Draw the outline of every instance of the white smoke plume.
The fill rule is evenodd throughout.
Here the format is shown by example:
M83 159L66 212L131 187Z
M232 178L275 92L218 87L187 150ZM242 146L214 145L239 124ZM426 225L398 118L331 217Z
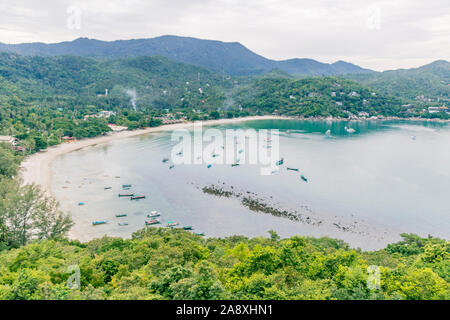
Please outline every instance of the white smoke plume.
M137 104L136 106L137 96L136 89L128 89L126 92L126 94L130 96L130 101L135 111L137 111Z

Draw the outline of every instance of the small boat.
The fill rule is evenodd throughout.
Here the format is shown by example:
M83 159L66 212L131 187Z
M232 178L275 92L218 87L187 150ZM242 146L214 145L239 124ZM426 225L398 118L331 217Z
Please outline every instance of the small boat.
M198 232L194 234L201 236L205 236L205 233L203 232Z
M175 227L179 225L179 223L177 222L169 221L167 225L167 227Z
M123 187L121 188L130 188L133 186L130 184L126 184L121 186Z
M106 224L107 222L107 220L102 220L104 221L95 221L91 223L95 226L96 225Z
M233 167L235 167L241 165L239 163L235 163L235 164L230 165Z
M118 197L132 197L135 195L133 194L118 194Z
M212 154L213 159L214 158L219 156L219 154Z
M160 222L160 220L158 219L152 219L144 222L146 223L144 224L148 225L152 225L159 224Z
M180 156L184 153L181 152L178 152L176 155Z
M347 133L354 133L357 131L355 129L351 128L349 128L345 126L344 129L345 129Z
M80 202L79 201L78 206L82 206L86 204L84 202Z
M173 169L175 165L171 165L169 168L169 169Z
M276 162L276 165L279 166L284 164L284 158L281 158L280 160Z
M301 179L306 182L308 182L307 178L303 175L301 175Z
M126 222L121 222L123 223L118 223L119 226L126 226L129 224Z
M238 152L240 155L243 151L243 149L240 149Z
M193 227L191 226L186 226L182 228L185 230L193 230Z
M287 170L296 171L298 172L300 170L297 168L292 168L288 167Z
M117 214L114 216L118 218L122 217L126 217L128 215L124 213L122 214Z
M211 168L212 166L212 164L209 164L207 167L207 168Z
M151 213L146 216L149 218L159 217L161 215L159 211L152 211Z
M165 158L161 161L164 163L165 163L170 159L166 158Z
M108 190L112 189L112 187L104 187L104 190Z
M145 196L133 196L132 195L131 200L137 200L144 199L147 197Z

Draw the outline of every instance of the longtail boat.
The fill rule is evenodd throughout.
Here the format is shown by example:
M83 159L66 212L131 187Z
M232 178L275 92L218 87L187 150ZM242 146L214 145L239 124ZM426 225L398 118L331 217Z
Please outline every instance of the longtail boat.
M161 215L159 211L152 211L151 213L146 216L149 218L159 217Z
M296 171L298 172L300 170L297 168L292 168L288 167L287 170Z
M124 213L122 214L117 214L114 216L118 218L121 217L125 217L128 215Z
M301 179L306 182L308 182L307 178L303 175L301 175Z
M179 223L177 222L169 221L167 225L167 227L175 227L179 225Z
M165 158L161 161L164 163L168 161L170 159L166 158Z
M208 164L207 168L211 168L212 166L212 164Z
M158 224L160 223L160 220L158 219L153 219L151 220L145 221L146 226L147 225L151 225Z
M124 223L118 223L119 226L126 226L129 224L126 222L122 222Z
M147 197L145 196L133 196L132 195L131 200L137 200L144 199Z
M102 220L104 221L95 221L91 223L95 226L96 225L106 224L107 222L107 220Z
M132 197L135 195L133 194L118 194L118 197Z
M186 226L182 228L185 230L193 230L193 227L191 226Z
M205 236L205 233L203 232L198 232L194 234L201 236Z
M108 190L112 189L112 187L104 187L104 190Z
M239 163L235 163L235 164L230 165L233 167L235 167L241 165Z
M123 187L121 188L130 188L133 186L130 184L126 184L121 186Z
M173 169L175 165L171 165L169 168L169 169Z

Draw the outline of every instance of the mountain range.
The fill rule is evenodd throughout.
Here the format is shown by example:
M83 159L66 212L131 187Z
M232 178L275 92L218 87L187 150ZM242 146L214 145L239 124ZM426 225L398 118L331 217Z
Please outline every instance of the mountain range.
M154 38L110 41L103 41L85 38L79 38L75 40L51 44L39 43L7 44L0 43L0 52L13 52L21 55L36 56L50 56L69 55L89 57L114 58L125 58L145 56L162 56L175 61L186 63L207 68L217 72L237 76L247 76L263 74L269 72L274 69L278 69L292 75L318 76L323 75L337 75L372 72L371 70L362 68L356 65L343 61L339 61L329 64L310 59L293 59L277 61L266 58L253 52L238 42L225 42L167 35Z

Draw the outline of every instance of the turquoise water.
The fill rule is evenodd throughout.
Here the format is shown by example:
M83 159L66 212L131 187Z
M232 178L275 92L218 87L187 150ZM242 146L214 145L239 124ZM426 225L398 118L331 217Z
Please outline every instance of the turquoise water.
M260 120L215 127L219 129L279 129L280 153L286 163L277 175L261 176L259 165L242 165L238 167L227 165L214 165L208 169L205 165L176 165L171 171L168 164L162 164L162 158L170 156L173 145L170 133L158 133L116 141L103 145L86 148L60 157L53 164L53 192L65 211L70 211L76 223L72 233L75 237L85 240L105 235L128 237L132 232L144 227L147 213L152 210L161 211L162 226L173 219L183 225L190 225L210 236L227 236L237 234L249 236L267 236L267 231L273 229L281 235L331 236L346 240L353 246L369 249L381 248L387 243L399 239L399 233L406 232L450 238L450 125L435 123L366 121L362 122L317 122L286 120ZM283 209L295 210L314 221L321 221L320 226L291 221L287 219L254 212L243 206L238 199L219 198L202 192L200 188L212 184L242 192L252 192L265 202ZM117 197L122 184L132 184L134 193L147 195L146 200L134 201ZM109 224L93 227L91 221L107 219ZM286 166L299 168L299 173L285 170ZM128 213L126 218L114 218L116 213ZM304 174L308 179L308 184L300 180L299 174ZM128 226L119 226L117 222L128 222ZM354 133L349 133L345 127L355 129ZM345 232L335 225L348 227ZM86 206L78 206L78 202L85 202ZM112 190L103 190L107 186L111 186Z

